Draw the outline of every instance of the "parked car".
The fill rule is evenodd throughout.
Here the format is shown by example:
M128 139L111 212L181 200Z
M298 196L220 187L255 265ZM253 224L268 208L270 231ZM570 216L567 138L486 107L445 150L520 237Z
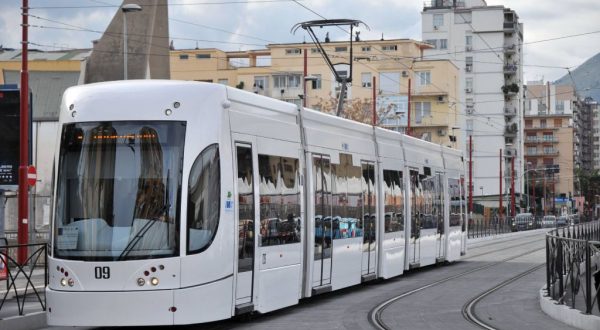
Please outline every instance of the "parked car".
M579 224L580 222L580 218L579 214L571 214L570 217L570 222L572 225Z
M519 215L518 213L512 223L512 231L518 231L529 230L534 228L534 216L530 213L520 213Z
M564 227L568 225L569 224L568 217L566 216L559 216L556 222L557 227Z
M542 227L545 228L555 228L556 226L556 217L552 215L546 215L548 216L544 216L542 220Z

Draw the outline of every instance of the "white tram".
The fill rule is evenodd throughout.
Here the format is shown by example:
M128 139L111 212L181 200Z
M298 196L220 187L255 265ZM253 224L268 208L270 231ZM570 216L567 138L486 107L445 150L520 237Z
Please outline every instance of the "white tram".
M459 259L466 251L464 170L461 152L390 131L324 114L266 97L215 84L147 80L103 83L74 87L65 91L60 112L61 131L55 164L55 194L52 243L49 261L50 282L46 292L48 325L88 326L189 324L214 321L253 311L264 313L299 303L299 299L381 278L395 277L412 268Z

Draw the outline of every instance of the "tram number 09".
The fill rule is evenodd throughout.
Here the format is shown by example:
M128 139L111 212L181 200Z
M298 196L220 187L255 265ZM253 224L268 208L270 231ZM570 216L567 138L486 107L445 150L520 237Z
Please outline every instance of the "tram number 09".
M109 279L110 277L110 267L104 266L106 267L101 267L97 266L99 267L95 267L95 278L98 279Z

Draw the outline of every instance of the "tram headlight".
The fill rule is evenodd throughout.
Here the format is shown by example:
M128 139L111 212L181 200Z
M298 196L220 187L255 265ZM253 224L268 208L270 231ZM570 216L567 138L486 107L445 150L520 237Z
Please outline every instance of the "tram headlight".
M71 287L75 286L74 285L74 280L71 278L69 278L68 281L68 285Z
M145 281L144 278L138 278L137 281L138 286L142 286L145 285Z
M60 282L61 286L63 286L63 287L67 285L67 280L66 278L62 278Z
M159 283L159 279L156 277L152 277L150 281L150 283L154 286L158 285Z

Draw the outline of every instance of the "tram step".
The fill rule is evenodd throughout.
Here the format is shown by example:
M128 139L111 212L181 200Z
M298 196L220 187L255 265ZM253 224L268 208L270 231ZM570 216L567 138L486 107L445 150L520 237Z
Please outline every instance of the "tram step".
M249 302L250 303L246 303L238 305L235 306L235 315L239 315L249 313L253 311L254 311L254 307L253 303Z
M409 265L409 269L413 269L418 268L420 267L420 263L416 262L414 263L410 263Z
M374 280L376 279L376 277L375 273L371 273L371 274L362 275L361 280L362 283Z
M324 293L333 291L331 285L322 285L324 286L314 287L312 289L312 295L318 295Z
M436 264L440 264L445 262L445 258L443 257L439 257L437 258L436 259Z
M462 251L461 251L460 255L462 256L466 255L466 252Z

